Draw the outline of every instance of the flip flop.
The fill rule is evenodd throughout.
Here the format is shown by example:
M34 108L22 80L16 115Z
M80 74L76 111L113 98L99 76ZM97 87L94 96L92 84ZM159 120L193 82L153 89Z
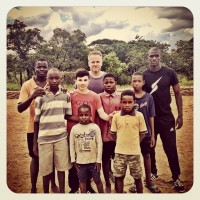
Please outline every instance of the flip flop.
M149 189L152 193L161 193L161 190L155 185L149 185L151 186L145 185L145 187Z

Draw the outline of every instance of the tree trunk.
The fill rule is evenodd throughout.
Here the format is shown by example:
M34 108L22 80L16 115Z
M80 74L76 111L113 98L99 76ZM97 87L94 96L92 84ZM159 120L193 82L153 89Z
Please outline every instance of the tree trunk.
M22 72L20 70L20 83L21 87L23 83L22 76Z

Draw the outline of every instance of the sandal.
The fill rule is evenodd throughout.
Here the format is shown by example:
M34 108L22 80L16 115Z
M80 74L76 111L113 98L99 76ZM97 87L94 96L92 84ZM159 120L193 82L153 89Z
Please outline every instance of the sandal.
M134 185L133 183L129 189L130 192L135 193L137 192L136 187L135 183Z
M155 185L149 185L151 186L145 185L145 187L149 189L152 193L161 193L161 190Z

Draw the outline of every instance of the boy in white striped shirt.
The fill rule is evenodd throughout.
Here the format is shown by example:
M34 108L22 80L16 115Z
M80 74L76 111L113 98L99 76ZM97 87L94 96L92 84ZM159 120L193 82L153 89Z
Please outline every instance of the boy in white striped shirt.
M33 150L35 155L38 155L39 151L39 172L43 177L43 185L44 193L49 193L49 184L52 170L53 172L53 163L57 171L59 186L60 193L65 193L65 171L71 168L71 165L69 157L69 148L67 140L67 135L65 121L64 116L72 114L71 106L71 102L70 95L67 93L65 94L60 91L59 86L61 82L61 76L60 71L56 68L51 68L47 74L47 81L49 85L49 89L44 96L36 98L35 103L34 133L34 143Z

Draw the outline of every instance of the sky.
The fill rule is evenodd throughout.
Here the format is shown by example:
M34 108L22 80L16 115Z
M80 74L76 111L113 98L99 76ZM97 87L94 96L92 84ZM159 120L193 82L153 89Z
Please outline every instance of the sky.
M142 7L126 6L122 7L118 6L109 6L105 7L99 6L88 7L84 6L80 7L76 6L72 7L41 7L28 6L24 7L17 7L13 8L8 12L7 19L7 23L12 23L16 19L22 21L31 28L36 27L41 30L41 34L47 42L53 35L53 29L58 28L66 29L71 32L73 30L79 29L87 35L86 44L89 44L93 41L100 39L111 39L122 40L126 42L134 40L136 35L142 36L143 39L148 40L153 40L170 44L171 48L175 48L176 42L180 40L190 40L193 36L193 14L188 8L184 7Z

